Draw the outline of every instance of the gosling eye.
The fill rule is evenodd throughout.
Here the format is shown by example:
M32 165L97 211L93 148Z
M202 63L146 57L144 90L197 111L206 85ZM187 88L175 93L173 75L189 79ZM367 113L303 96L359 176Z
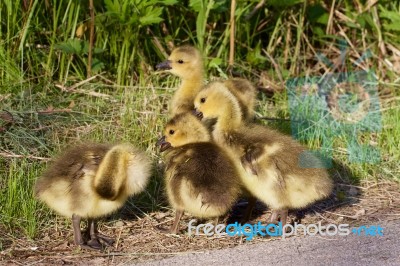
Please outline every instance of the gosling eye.
M206 102L206 98L201 98L200 101L201 103L205 103Z
M169 132L170 135L172 135L176 132L175 131L171 129Z
M176 61L180 64L183 64L184 62L184 61L180 59L181 60Z

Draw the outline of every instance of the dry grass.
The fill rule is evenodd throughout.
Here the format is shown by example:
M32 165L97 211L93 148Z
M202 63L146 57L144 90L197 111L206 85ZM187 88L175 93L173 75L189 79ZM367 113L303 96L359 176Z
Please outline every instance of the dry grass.
M37 240L17 239L1 230L1 238L6 239L6 248L1 253L1 263L13 264L17 265L24 264L44 265L49 264L76 264L80 265L97 264L107 264L118 265L158 259L177 255L231 247L269 241L281 241L280 237L274 238L257 236L251 241L246 241L244 237L235 236L207 237L203 235L189 237L187 233L187 224L192 218L186 214L181 222L181 235L170 235L162 233L154 228L158 226L170 226L173 220L173 212L169 210L164 212L154 212L144 216L133 219L119 219L102 223L100 228L103 233L116 237L116 243L102 252L82 250L72 244L72 231L70 225L61 220L56 220L53 225L42 230ZM373 224L378 224L382 221L396 220L400 218L400 184L388 181L364 181L357 186L338 182L335 189L336 195L340 195L341 199L336 196L320 203L305 211L289 213L292 220L298 220L301 215L301 223L306 225L319 222L323 225L345 223L355 226ZM270 214L263 205L258 204L250 223L265 222ZM224 222L236 220L235 214L245 207L240 204L234 210L229 218L225 217Z

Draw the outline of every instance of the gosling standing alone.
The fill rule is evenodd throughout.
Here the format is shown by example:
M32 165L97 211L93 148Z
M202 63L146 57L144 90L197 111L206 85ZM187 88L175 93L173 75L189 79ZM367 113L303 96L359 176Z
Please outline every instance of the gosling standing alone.
M72 217L72 221L74 233L74 243L85 248L101 249L103 241L106 245L111 245L114 241L98 233L95 219L105 216L119 209L126 201L128 197L140 192L144 189L148 182L151 169L151 162L144 153L128 144L123 144L112 146L101 144L81 144L69 149L57 159L50 166L37 181L35 187L35 195L52 209L63 216ZM90 239L86 244L81 234L80 227L81 218L88 218L88 231Z
M245 187L256 197L272 208L271 222L276 222L280 215L282 223L286 223L288 209L300 209L330 195L333 185L326 170L322 168L322 163L301 145L290 137L266 127L252 123L244 123L238 101L221 82L215 82L210 84L197 95L195 102L196 109L204 119L216 118L217 122L212 133L213 139L227 150L237 165L242 165L240 176Z
M175 93L171 102L170 109L171 116L184 112L191 112L194 108L193 102L197 94L204 87L204 68L202 55L199 50L192 46L181 46L174 49L167 60L157 65L156 68L160 70L166 70L182 79L182 82L179 88ZM254 115L254 109L256 93L255 87L248 80L237 78L233 78L228 80L224 81L225 85L238 100L243 114L246 119L252 120Z
M171 119L167 124L165 130L165 134L158 142L161 151L168 151L166 158L166 165L165 180L168 199L171 205L176 211L175 221L168 232L177 234L179 222L185 210L198 218L217 218L227 213L236 201L241 190L241 185L237 170L233 162L222 149L215 144L210 142L211 138L209 131L195 116L190 113L182 113Z

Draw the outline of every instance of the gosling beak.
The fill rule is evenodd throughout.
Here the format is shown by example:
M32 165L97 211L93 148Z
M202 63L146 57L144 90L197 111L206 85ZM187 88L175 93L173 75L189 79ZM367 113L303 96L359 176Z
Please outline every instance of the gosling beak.
M166 150L171 147L171 144L170 143L165 141L165 136L163 136L159 139L158 140L156 144L158 146L160 146L160 152L162 152Z
M203 118L203 113L198 111L199 110L195 109L194 108L193 113L199 120L202 120Z
M164 61L156 65L156 69L159 70L168 70L172 69L171 64L171 60L167 60L165 61Z

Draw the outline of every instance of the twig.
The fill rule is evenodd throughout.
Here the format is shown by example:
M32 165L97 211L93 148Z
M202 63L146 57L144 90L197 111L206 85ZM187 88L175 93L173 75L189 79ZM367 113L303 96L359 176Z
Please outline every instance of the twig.
M335 1L333 1L332 4L330 11L328 22L326 28L326 32L324 33L328 34L331 34L333 22L334 17L335 5Z
M98 97L109 98L110 96L111 95L96 92L92 91L87 91L79 89L75 89L78 87L98 77L102 77L101 76L102 73L101 73L86 79L77 83L70 87L66 87L60 84L55 84L55 87L59 88L63 91L75 93L87 94L88 95Z
M391 184L390 182L378 182L380 183L375 183L366 187L357 186L348 184L340 183L338 183L338 185L352 187L364 190L368 190L369 189L380 185Z
M282 72L279 66L270 54L264 49L261 50L264 52L264 53L269 59L274 66L275 69L282 86L284 85L284 80L282 74Z
M377 6L373 6L372 9L372 16L374 21L376 25L376 29L379 31L377 32L378 38L378 46L380 49L382 57L385 57L387 53L386 46L385 48L385 43L382 36L380 19L378 13Z
M230 68L232 69L234 62L234 58L235 40L235 14L236 4L236 0L231 0L230 22L230 48L229 61L228 63Z
M20 155L12 153L6 152L0 152L0 156L8 158L24 158L40 160L45 161L50 161L51 159L52 158L39 157L31 155Z
M256 119L266 120L273 121L292 121L289 119L280 118L264 117L256 117Z
M344 39L345 37L345 39L348 44L352 49L358 58L362 57L361 56L358 52L353 44L350 40L349 38L342 27L341 28L340 24L337 24L337 26L339 29L339 35L341 35Z
M156 227L157 227L157 226L165 224L170 222L173 221L173 218L171 218L162 222L160 222L153 226Z
M153 32L150 28L146 29L149 31L153 38L152 41L154 44L159 50L163 55L166 58L168 58L168 54L165 50L161 44L160 40L159 39Z
M59 113L63 113L67 112L68 113L72 112L72 109L68 108L64 108L66 109L50 109L41 111L37 111L37 114L46 114Z
M130 257L131 256L148 256L169 255L174 255L197 254L201 254L205 252L203 251L191 251L187 252L166 252L162 253L162 252L158 253L154 252L155 253L133 253L135 252L129 253L119 253L115 252L106 254L84 254L76 255L62 256L62 257L63 259L84 258L101 257L122 256ZM61 257L61 256L57 255L54 256L52 253L43 253L39 254L35 253L30 253L32 254L27 254L23 256L26 257L33 256L33 255L45 257L49 259L50 258L55 258L57 259Z
M341 183L337 183L337 185L343 186L352 187L364 190L368 189L360 186L358 186L347 184Z
M73 93L77 93L84 94L96 97L108 98L112 97L110 95L96 92L92 91L87 91L79 89L73 90L67 89L63 86L58 84L56 85L54 85L62 90Z
M116 247L117 250L121 237L121 234L123 229L122 227L119 231L117 238L115 247Z
M303 32L302 34L303 38L306 42L308 46L314 55L315 58L318 58L318 54L314 48L313 46L308 39L307 35ZM323 68L325 72L329 72L329 69L324 65L326 64L320 64L322 68Z
M93 51L94 33L94 7L93 0L89 0L90 21L90 29L89 44L88 59L87 72L87 76L88 78L91 77L92 67L92 57Z
M255 7L245 18L245 20L250 20L258 10L264 6L265 2L265 0L261 0Z
M315 214L321 218L326 221L330 221L329 222L331 221L329 220L323 216L318 212L314 210L313 210Z
M99 76L101 75L99 74L88 78L85 80L79 82L70 87L66 87L62 85L58 84L56 84L56 87L61 88L63 90L68 91L72 91L78 87L79 87L84 84L87 83L92 80L98 77Z
M327 210L323 210L324 212L338 216L343 217L349 218L351 219L358 220L356 219L360 218L355 215L351 216L337 213L328 211ZM316 207L319 209L321 208Z
M118 84L108 79L101 75L98 75L99 78L105 81L105 82L110 84L114 86L118 86L116 85ZM120 87L125 87L123 86L122 86Z

